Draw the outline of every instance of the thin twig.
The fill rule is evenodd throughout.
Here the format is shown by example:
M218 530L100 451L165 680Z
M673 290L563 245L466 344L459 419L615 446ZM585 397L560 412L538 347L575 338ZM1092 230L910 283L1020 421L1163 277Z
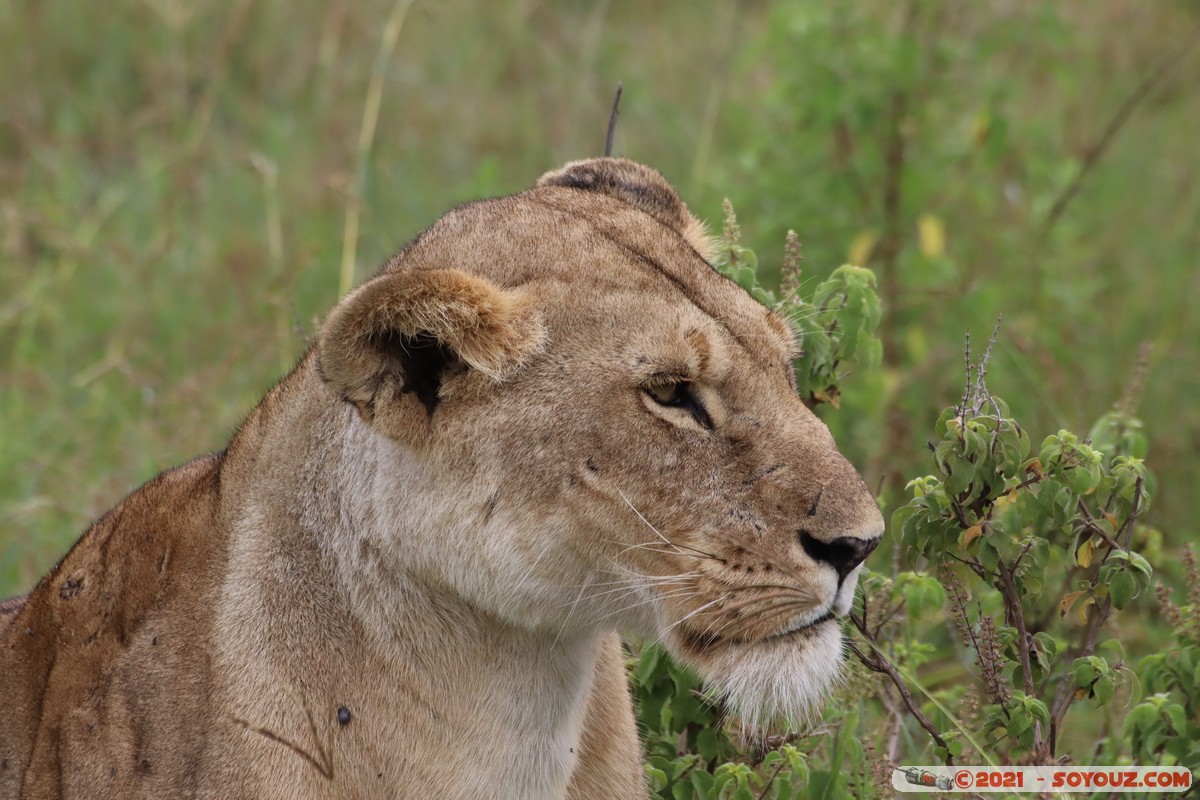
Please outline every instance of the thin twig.
M1076 659L1090 655L1094 652L1097 636L1111 609L1110 600L1106 599L1096 601L1089 619L1081 645L1066 662L1071 663ZM1051 712L1051 726L1049 748L1049 752L1052 757L1056 748L1057 734L1061 727L1063 719L1075 697L1073 681L1064 678L1059 685Z
M774 782L785 764L787 763L785 758L780 758L778 765L766 781L762 790L758 797L758 800L764 800L771 786Z
M1034 697L1034 690L1029 643L1029 637L1024 619L1023 610L1011 567L1001 562L998 564L999 588L1004 599L1009 618L1017 632L1017 642L1019 658L1023 673L1023 682L1026 696Z
M696 196L704 176L724 94L730 79L734 58L738 51L737 45L744 22L743 6L746 0L736 0L725 5L728 16L717 28L724 33L724 41L716 45L720 55L711 61L714 74L705 78L709 90L700 124L697 130L696 145L692 163L688 196Z
M347 197L343 235L343 244L339 280L339 296L348 292L354 281L359 225L359 207L367 163L375 136L382 99L384 78L401 30L413 0L397 0L385 25L369 81L356 151L356 163L355 174Z
M965 372L964 389L958 416L961 429L965 430L968 408L971 404L971 392L974 384L973 377L973 364L971 359L970 342L970 331L964 333L964 358Z
M1155 69L1135 87L1116 110L1098 140L1087 152L1079 169L1072 180L1056 199L1046 217L1040 233L1042 240L1047 237L1081 189L1082 184L1111 145L1117 135L1129 120L1137 106L1148 97L1157 86L1182 60L1200 40L1200 28L1193 37L1183 47L1163 58Z
M1139 476L1136 482L1130 512L1121 529L1116 533L1119 539L1123 534L1125 541L1124 548L1128 549L1131 543L1133 528L1133 524L1140 511L1140 505L1144 487L1144 476Z
M300 746L266 728L252 724L247 721L237 717L231 716L231 720L249 731L260 735L287 748L311 765L327 780L332 780L334 776L334 767L331 755L325 748L317 731L315 721L308 706L303 704L308 724L316 749L317 756L315 757Z
M610 117L607 129L604 157L610 157L613 149L615 130L619 115L619 106L623 90L623 86L622 82L618 81L610 115Z
M1002 322L1002 315L997 317L996 323L990 336L976 371L976 389L974 403L973 415L978 416L982 413L984 404L990 401L993 405L997 418L997 434L999 430L1000 411L986 384L986 378L993 349L998 337Z
M1097 599L1089 618L1082 642L1074 652L1070 660L1091 655L1094 651L1099 631L1111 611L1111 598ZM1049 748L1049 755L1054 756L1057 736L1066 713L1076 696L1071 681L1063 680L1059 685L1051 711L1051 726ZM1136 484L1130 513L1117 534L1118 541L1124 535L1125 543L1122 549L1128 549L1132 533L1133 523L1138 514L1144 483L1143 479L1139 478ZM1094 592L1099 580L1099 570L1091 581L1091 588Z
M868 657L852 642L847 643L849 647L867 668L886 675L895 686L910 714L933 739L937 745L946 751L946 762L948 766L954 763L946 743L935 726L919 707L904 681L889 660L874 644L868 637L865 621L851 613L850 618L855 626L875 649L875 657Z
M1093 534L1099 536L1108 546L1112 550L1126 550L1117 541L1100 528L1097 522L1088 509L1082 498L1079 498L1077 505L1078 509L1083 517L1089 534Z

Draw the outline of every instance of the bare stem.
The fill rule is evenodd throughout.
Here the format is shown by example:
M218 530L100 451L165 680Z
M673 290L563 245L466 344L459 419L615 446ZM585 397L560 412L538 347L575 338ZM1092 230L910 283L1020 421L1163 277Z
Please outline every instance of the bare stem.
M1017 631L1017 646L1019 658L1022 669L1024 690L1027 697L1035 697L1035 690L1033 680L1029 636L1025 622L1022 604L1016 588L1012 567L1000 562L998 566L999 586L1006 608L1007 614ZM1034 751L1040 750L1042 744L1042 735L1040 723L1035 723Z
M1085 180L1109 148L1117 135L1129 120L1135 110L1182 60L1200 40L1200 29L1182 48L1162 58L1158 65L1125 99L1113 114L1098 140L1088 151L1070 184L1063 190L1052 205L1042 226L1041 237L1046 238L1063 215L1067 208L1078 194Z
M911 715L931 737L937 745L946 751L945 762L949 766L954 764L947 744L931 721L921 710L907 686L895 667L869 637L864 620L851 613L850 617L856 627L874 650L875 655L870 657L864 654L853 642L849 643L849 647L867 668L886 675L895 686L905 706Z
M1097 601L1089 617L1080 646L1074 650L1070 660L1091 655L1094 651L1099 632L1111 610L1111 599L1106 598ZM1054 756L1056 745L1057 733L1068 710L1075 698L1074 688L1070 680L1062 680L1059 684L1051 711L1051 727L1049 747L1049 755ZM1118 541L1123 537L1125 541L1123 546L1112 542L1122 549L1127 549L1130 542L1134 522L1139 512L1144 483L1143 479L1139 478L1136 484L1130 513L1117 534ZM1099 571L1091 582L1091 589L1095 589L1099 579Z
M339 277L339 296L347 293L353 284L356 264L362 185L376 132L382 100L384 79L406 17L414 0L397 0L385 24L368 84L356 152L356 165L354 178L347 197L343 230L342 256Z
M604 153L604 157L610 157L613 149L615 130L619 115L619 106L622 94L623 88L622 82L618 81L608 124L606 138Z

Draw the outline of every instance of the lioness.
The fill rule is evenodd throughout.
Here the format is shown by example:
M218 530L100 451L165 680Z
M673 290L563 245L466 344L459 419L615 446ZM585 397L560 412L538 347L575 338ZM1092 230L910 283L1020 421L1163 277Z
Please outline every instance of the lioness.
M195 459L148 482L96 522L35 590L0 609L0 794L5 798L639 798L647 795L617 629L659 639L678 658L715 682L745 719L804 715L833 680L841 659L838 616L850 605L859 566L878 541L884 524L870 491L793 389L791 328L708 265L710 242L670 185L652 169L618 158L572 163L515 196L468 204L447 214L332 310L311 350L247 417L224 452Z

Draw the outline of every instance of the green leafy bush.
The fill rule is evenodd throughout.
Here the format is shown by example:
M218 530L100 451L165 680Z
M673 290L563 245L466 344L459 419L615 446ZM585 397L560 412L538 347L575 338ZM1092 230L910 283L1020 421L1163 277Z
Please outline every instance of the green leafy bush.
M647 753L646 771L653 791L660 797L674 800L792 798L818 784L839 797L842 775L837 768L810 773L809 759L786 730L757 742L744 741L736 730L737 722L726 718L718 697L705 692L695 674L672 661L658 644L644 645L630 667ZM794 234L789 234L785 250L785 289L781 297L762 286L754 253L739 243L740 233L732 207L727 204L723 238L714 266L764 304L777 310L793 324L804 351L794 364L799 392L809 405L838 404L840 382L856 370L878 365L881 344L873 334L880 319L880 307L871 271L848 265L836 270L806 297L799 290L799 250ZM855 763L861 760L861 746L851 737L841 737L833 750Z
M1038 445L987 386L988 366L999 323L981 358L973 363L967 338L964 389L958 402L937 417L928 445L933 472L907 482L908 501L892 514L890 531L897 544L891 574L866 572L847 630L856 663L847 686L828 703L819 729L796 731L780 728L749 740L693 674L673 662L656 643L643 646L630 668L648 753L646 769L652 790L661 798L891 797L890 776L898 756L905 763L1057 763L1065 748L1073 705L1125 735L1101 738L1086 751L1096 764L1141 763L1199 766L1200 630L1200 578L1189 553L1193 590L1184 609L1175 608L1160 586L1157 598L1174 630L1174 644L1131 667L1121 641L1104 634L1109 618L1151 594L1153 571L1149 557L1161 558L1161 535L1140 521L1149 508L1156 480L1145 467L1146 437L1135 415L1137 386L1083 438L1064 429L1044 437ZM843 380L879 365L880 305L871 271L844 265L806 293L800 292L798 244L789 232L779 293L763 287L754 253L742 244L736 218L727 202L724 239L715 268L792 321L804 352L794 361L799 391L809 406L838 405Z

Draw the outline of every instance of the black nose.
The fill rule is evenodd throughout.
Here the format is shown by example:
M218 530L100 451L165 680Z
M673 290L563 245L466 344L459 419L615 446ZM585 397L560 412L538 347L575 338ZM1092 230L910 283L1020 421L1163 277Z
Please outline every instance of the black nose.
M826 542L817 539L802 529L799 533L799 540L805 552L814 560L827 563L833 566L837 572L840 580L865 560L870 553L877 547L881 537L867 539L845 536Z

